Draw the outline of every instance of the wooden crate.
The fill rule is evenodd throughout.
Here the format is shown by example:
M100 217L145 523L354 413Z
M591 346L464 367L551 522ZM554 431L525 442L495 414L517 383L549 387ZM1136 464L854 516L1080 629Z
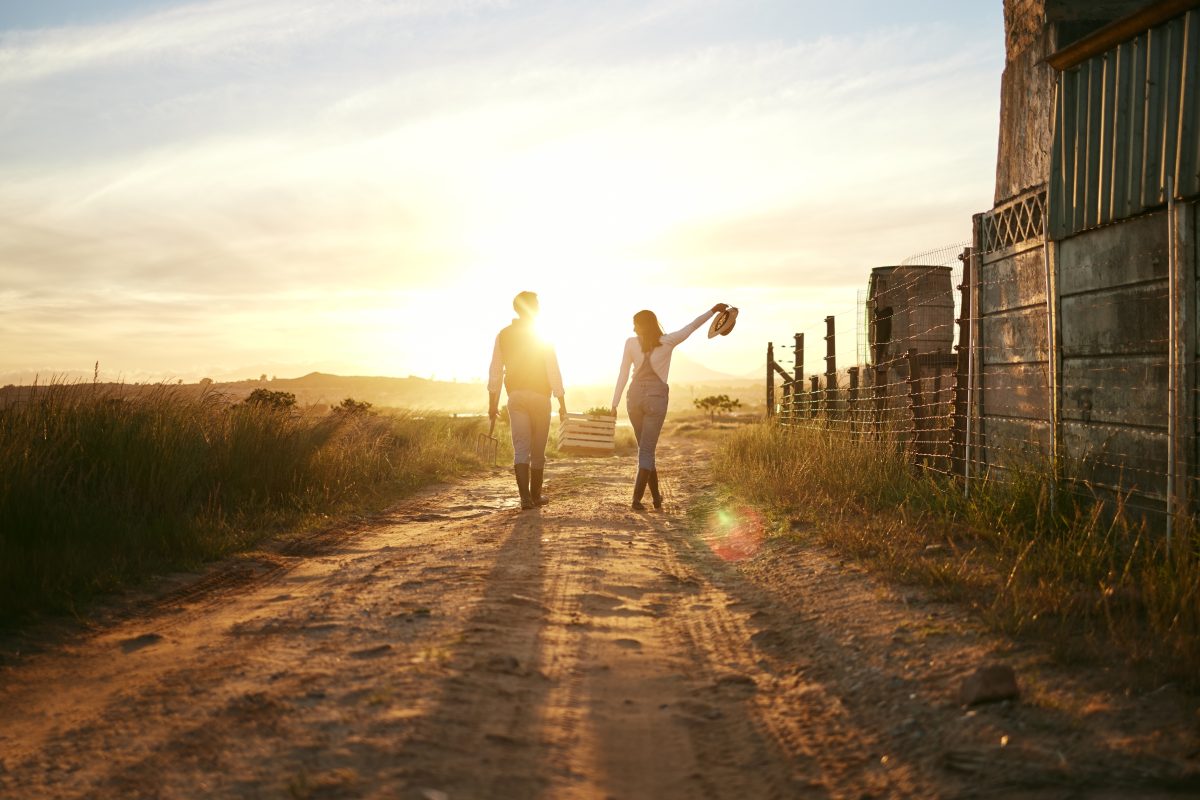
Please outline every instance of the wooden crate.
M572 454L589 455L608 455L614 452L615 429L616 421L615 417L604 415L590 415L582 413L568 413L560 426L557 446L560 451Z

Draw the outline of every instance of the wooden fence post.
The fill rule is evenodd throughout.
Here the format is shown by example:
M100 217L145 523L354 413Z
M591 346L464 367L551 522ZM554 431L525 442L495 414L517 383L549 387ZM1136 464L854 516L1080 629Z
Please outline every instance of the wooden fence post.
M768 341L766 360L766 415L769 419L774 416L775 394L774 382L775 378L774 371L773 343Z
M810 378L810 416L815 418L820 414L819 401L820 395L819 376L813 374Z
M918 352L916 348L909 348L907 352L909 401L913 430L912 440L914 464L920 464L925 454L924 429L924 412L922 398L921 381Z
M969 365L971 342L971 332L970 321L973 316L970 293L972 264L971 249L967 248L960 257L963 265L962 281L958 288L960 292L960 316L956 321L958 328L958 342L955 347L957 358L954 392L954 404L951 443L951 471L956 475L965 475L966 441L967 435L968 395Z
M933 384L933 398L930 407L929 424L930 453L933 463L940 468L945 467L944 459L948 456L943 451L942 443L945 430L942 411L942 397L943 381L942 366L944 362L943 351L939 349L936 356Z
M848 368L849 383L848 404L848 409L849 429L852 435L857 431L856 419L859 396L859 366L853 366Z
M886 366L876 365L874 383L872 388L874 409L874 426L876 438L882 439L886 413L888 369Z
M835 336L836 336L834 315L825 317L826 329L825 339L827 352L825 357L826 367L825 373L826 383L826 416L831 419L836 415L837 401L837 377Z
M798 418L807 414L805 409L801 407L805 399L804 384L804 333L794 333L794 360L793 381L794 387L793 391L794 417Z

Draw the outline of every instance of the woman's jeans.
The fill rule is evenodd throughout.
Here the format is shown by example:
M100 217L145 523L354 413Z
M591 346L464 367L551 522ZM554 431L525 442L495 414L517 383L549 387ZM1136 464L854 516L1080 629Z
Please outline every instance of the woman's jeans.
M669 396L669 386L656 377L649 379L634 379L627 394L627 409L639 447L638 460L639 468L655 470L655 451L665 419Z
M550 397L533 391L525 390L508 391L508 406L510 426L514 453L514 464L528 464L534 468L543 468L545 461L545 451L550 427L551 407Z

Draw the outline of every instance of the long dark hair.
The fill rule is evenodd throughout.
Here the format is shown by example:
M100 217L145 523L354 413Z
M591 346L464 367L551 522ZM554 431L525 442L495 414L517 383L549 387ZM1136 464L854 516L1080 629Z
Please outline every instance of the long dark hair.
M633 326L643 352L648 353L660 345L664 332L654 312L647 310L643 310L636 313L633 318Z

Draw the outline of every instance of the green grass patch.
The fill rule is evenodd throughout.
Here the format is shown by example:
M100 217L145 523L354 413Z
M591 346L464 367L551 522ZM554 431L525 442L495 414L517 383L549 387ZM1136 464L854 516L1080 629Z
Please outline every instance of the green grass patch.
M729 433L714 455L714 470L725 491L766 511L778 535L804 529L839 550L868 562L904 580L932 587L939 595L971 604L997 629L1049 642L1062 660L1121 660L1139 667L1148 675L1200 687L1200 537L1192 520L1179 519L1172 548L1162 534L1140 521L1074 492L1056 490L1046 467L1034 464L1006 475L1004 480L983 479L973 483L969 498L955 479L913 469L903 449L885 440L855 439L819 429L792 430L764 422Z
M158 570L198 563L248 546L266 534L331 515L382 506L418 487L480 465L473 444L486 421L400 413L375 413L355 407L318 415L279 404L230 403L218 394L167 385L111 388L85 384L38 387L0 413L0 619L10 619L35 609L69 609L96 592L110 589Z

